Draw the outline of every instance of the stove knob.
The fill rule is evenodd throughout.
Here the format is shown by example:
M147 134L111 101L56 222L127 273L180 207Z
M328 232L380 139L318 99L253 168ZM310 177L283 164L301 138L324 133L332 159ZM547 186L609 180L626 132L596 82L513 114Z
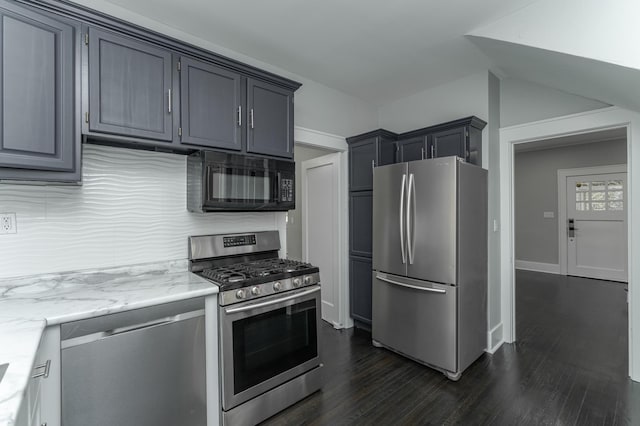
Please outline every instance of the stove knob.
M246 297L245 292L244 290L238 290L236 293L236 298L239 299L244 299Z
M309 285L311 282L311 276L305 276L304 279L304 283L305 285Z
M275 291L280 291L282 287L280 282L275 282L273 285L274 292Z
M294 278L293 281L293 286L295 287L299 287L301 284L301 282L299 278Z
M258 296L260 293L260 288L256 286L251 289L251 294L254 296Z

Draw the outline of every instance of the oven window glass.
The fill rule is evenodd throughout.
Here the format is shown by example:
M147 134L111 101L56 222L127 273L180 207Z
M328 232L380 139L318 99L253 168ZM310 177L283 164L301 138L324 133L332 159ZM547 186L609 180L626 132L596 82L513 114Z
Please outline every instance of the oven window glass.
M318 356L316 318L316 301L314 299L297 304L233 322L234 389L236 394Z
M271 191L271 180L268 173L242 170L243 169L224 168L226 169L215 169L211 170L210 179L210 195L212 199L219 200L245 201L254 202L263 202L270 201L272 196Z

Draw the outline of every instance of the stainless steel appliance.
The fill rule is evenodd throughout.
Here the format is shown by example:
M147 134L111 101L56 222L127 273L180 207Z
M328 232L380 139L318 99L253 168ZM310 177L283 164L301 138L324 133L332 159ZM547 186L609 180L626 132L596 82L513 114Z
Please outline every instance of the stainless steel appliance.
M187 158L187 207L189 211L198 212L227 211L250 211L254 210L271 211L287 211L295 208L295 161L269 159L211 151L198 151Z
M319 269L307 263L278 258L280 239L277 230L242 234L195 236L189 238L190 270L220 286L219 334L222 393L223 423L234 425L256 424L318 390L321 385L321 367L319 333L321 309Z
M62 324L61 328L62 422L63 426L146 426L169 425L206 426L205 335L204 298L198 298Z
M452 380L457 380L465 369L482 354L486 346L487 238L487 171L481 168L464 162L457 157L446 157L383 166L374 168L373 212L373 230L372 335L374 345L383 346L443 372Z

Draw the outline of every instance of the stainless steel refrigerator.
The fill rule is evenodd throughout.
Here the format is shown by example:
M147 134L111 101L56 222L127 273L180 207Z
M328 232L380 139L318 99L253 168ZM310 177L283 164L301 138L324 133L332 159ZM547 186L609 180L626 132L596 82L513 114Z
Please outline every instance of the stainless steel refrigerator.
M373 242L372 335L373 345L385 347L443 372L452 380L457 380L462 372L484 352L487 340L487 170L464 162L457 157L444 157L382 166L374 169L373 201Z

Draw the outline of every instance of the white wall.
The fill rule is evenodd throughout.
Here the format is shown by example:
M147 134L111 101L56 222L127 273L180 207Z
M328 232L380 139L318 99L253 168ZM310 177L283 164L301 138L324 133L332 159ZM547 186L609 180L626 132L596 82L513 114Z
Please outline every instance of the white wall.
M258 60L218 45L211 41L207 41L130 11L104 0L77 0L78 3L124 20L167 35L200 47L299 82L304 85L295 93L295 124L302 127L344 136L351 136L377 128L377 108L373 105L359 99L287 71L276 66Z
M634 54L640 43L640 28L637 24L637 20L640 15L640 3L635 0L616 0L612 1L590 0L538 0L510 15L471 32L472 35L481 36L597 60L632 68L640 69L640 55Z
M173 154L89 145L83 145L83 186L41 186L0 184L0 212L17 212L18 234L0 235L0 277L8 277L182 259L187 259L187 237L191 235L278 229L284 238L286 214L281 212L221 213L197 214L186 211L186 156ZM282 245L286 249L286 240L281 237Z
M609 104L575 95L523 80L508 78L500 81L500 125L504 127L587 111L607 107Z
M519 152L514 155L514 193L515 227L515 260L552 264L559 264L558 241L558 169L565 169L616 164L623 164L627 163L626 138L543 150ZM555 212L555 218L543 218L543 211Z
M392 102L382 105L379 109L379 127L395 132L404 132L473 115L487 121L488 117L488 103L487 72L482 72L458 79Z
M493 223L500 224L500 194L499 181L500 177L499 158L499 129L501 125L501 88L499 79L493 73L488 73L488 126L487 136L483 140L483 145L486 140L486 148L483 146L485 165L488 169L488 257L489 261L488 270L488 329L490 333L488 340L488 348L494 348L502 339L502 333L499 329L491 333L501 322L500 254L500 230L498 225L494 230Z

